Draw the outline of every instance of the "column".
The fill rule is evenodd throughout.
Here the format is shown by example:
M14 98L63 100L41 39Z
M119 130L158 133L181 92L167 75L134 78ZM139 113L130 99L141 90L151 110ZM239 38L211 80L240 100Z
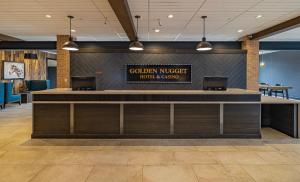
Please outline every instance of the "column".
M64 43L68 41L69 39L69 35L57 35L57 45L56 43L57 51L57 88L70 88L70 52L62 49Z
M259 89L259 82L258 84L259 76L259 41L257 40L251 40L247 39L242 41L242 49L247 50L247 89L252 90L258 91Z

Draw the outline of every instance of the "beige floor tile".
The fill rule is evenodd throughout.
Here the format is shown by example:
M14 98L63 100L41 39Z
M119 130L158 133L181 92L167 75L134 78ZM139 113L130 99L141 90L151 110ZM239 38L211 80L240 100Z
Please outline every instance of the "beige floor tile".
M195 165L193 167L196 174L199 182L207 182L211 181L216 182L254 182L254 179L250 176L248 174L241 166L237 165Z
M258 155L268 164L300 164L300 158L299 154L298 154L294 152L257 152Z
M12 136L12 140L8 140L10 141L5 145L0 148L2 150L16 150L27 140L28 140L29 137L25 138L27 139L13 138Z
M208 152L176 152L174 153L175 159L176 164L217 164L218 162L215 156Z
M27 182L35 176L39 171L43 169L44 166L42 165L26 165L22 164L12 165L6 165L0 164L0 181L3 182Z
M191 166L144 166L143 171L143 182L197 182L197 178Z
M211 154L215 155L215 156L219 162L226 165L227 164L266 164L266 163L257 153L253 152L211 152Z
M140 145L142 146L118 146L114 148L115 150L126 151L136 151L153 152L166 152L183 151L198 151L198 150L196 146L168 146L160 145L146 146ZM105 146L104 148L103 146L101 150L105 150ZM107 148L110 149L112 148Z
M200 151L204 152L204 151L208 152L221 151L237 151L237 149L233 146L197 146L197 150Z
M0 158L5 152L7 151L0 151Z
M128 163L129 157L127 152L122 152L115 150L107 150L105 151L76 151L74 152L72 158L69 160L72 162L77 162L78 164L93 165L101 164L106 165L127 165Z
M258 182L299 182L300 180L300 171L296 168L299 166L287 165L246 165L242 167L248 172L249 176L250 175Z
M131 152L126 152L128 153L124 154L128 156L128 164L131 165L162 165L173 164L174 162L173 152L141 152L133 151Z
M263 128L262 137L264 139L290 139L290 137L289 136L285 134L275 130L271 128Z
M273 147L280 151L289 151L300 152L300 144L288 144L284 143L282 144L272 144L272 148Z
M32 164L41 158L43 154L41 151L8 151L1 156L0 157L0 164Z
M237 150L238 151L278 151L277 149L273 148L274 147L267 145L257 146L253 145L255 146L234 146Z
M51 165L58 164L80 164L79 159L76 158L73 151L67 150L45 150L47 151L43 151L43 155L37 160L36 159L35 164L53 164Z
M92 166L78 165L52 165L46 167L37 174L31 181L32 182L84 182L87 178L91 171L93 167Z
M91 172L87 180L87 182L142 182L142 178L143 170L142 166L106 166L103 165L99 166L95 166Z

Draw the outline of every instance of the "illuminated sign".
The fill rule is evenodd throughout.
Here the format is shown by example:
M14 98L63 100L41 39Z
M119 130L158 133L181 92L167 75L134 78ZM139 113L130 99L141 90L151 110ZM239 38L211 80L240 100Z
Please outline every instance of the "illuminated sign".
M173 64L175 65L127 65L126 71L127 81L129 83L191 83L191 65L177 64Z

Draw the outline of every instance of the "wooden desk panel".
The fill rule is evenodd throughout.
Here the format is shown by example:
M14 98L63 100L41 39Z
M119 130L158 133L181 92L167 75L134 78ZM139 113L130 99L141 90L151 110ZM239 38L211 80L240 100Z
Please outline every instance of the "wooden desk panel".
M210 137L220 136L220 105L218 104L182 104L178 105L175 105L174 108L174 134L186 134L203 136Z
M124 134L170 134L170 105L168 104L125 104L124 107Z
M74 133L77 134L119 134L120 132L119 118L120 112L120 106L117 104L74 104Z
M224 104L224 135L260 135L260 104Z
M51 134L49 135L56 134L70 134L70 105L68 104L34 104L33 111L33 134Z

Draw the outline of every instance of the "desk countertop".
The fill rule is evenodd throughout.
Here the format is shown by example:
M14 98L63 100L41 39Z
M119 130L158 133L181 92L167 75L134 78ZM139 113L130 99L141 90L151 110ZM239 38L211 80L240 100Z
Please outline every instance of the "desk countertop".
M63 89L59 88L57 89L53 89L33 92L33 94L91 94L116 95L125 94L132 95L147 94L152 95L150 94L165 95L199 95L206 94L211 95L215 94L234 95L239 95L246 94L244 95L260 94L259 92L241 89L228 89L225 91L215 91L195 90L111 90L83 91L74 91L70 88Z

